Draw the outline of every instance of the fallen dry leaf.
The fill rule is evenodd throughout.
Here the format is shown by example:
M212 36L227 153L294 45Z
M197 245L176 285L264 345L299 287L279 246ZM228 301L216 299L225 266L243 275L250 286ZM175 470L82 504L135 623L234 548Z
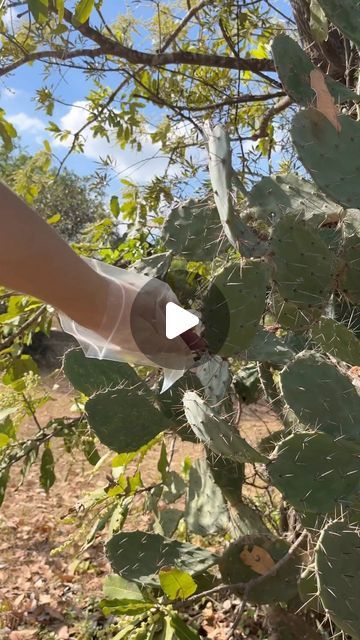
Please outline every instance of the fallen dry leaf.
M319 69L315 69L310 72L310 80L312 89L316 92L316 97L317 101L316 108L325 116L338 132L342 131L338 116L334 98L331 95L325 81L325 76Z
M274 565L274 561L269 553L264 549L255 545L250 548L247 545L240 554L240 557L243 563L257 573L263 575L269 571Z

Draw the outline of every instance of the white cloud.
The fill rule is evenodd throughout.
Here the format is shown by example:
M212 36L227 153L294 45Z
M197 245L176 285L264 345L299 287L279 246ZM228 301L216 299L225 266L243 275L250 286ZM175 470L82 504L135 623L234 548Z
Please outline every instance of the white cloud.
M152 142L150 136L144 135L141 140L142 146L141 153L128 147L122 150L116 140L115 132L110 135L111 142L99 137L94 138L90 129L85 130L83 136L85 141L84 146L84 155L90 159L98 161L102 157L110 156L114 162L116 171L121 177L127 177L142 182L150 181L153 177L162 173L165 169L167 165L167 158L161 156L160 145ZM88 114L86 101L76 101L69 110L60 120L59 126L74 133L80 129L83 124L87 121ZM53 146L69 147L74 139L70 137L65 141L53 140Z
M43 132L45 128L45 123L40 119L36 117L29 116L23 112L19 112L19 113L7 115L7 119L14 125L18 132L30 132L34 133Z

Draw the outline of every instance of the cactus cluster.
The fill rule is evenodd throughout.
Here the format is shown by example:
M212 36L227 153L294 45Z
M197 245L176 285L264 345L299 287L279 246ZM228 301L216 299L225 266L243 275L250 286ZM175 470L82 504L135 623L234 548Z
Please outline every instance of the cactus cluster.
M84 407L90 427L102 442L116 452L128 452L140 448L163 431L174 430L181 437L203 444L204 458L191 469L184 516L188 531L199 535L225 530L236 539L220 557L192 546L151 533L117 533L106 546L113 569L129 580L157 587L159 568L174 565L196 577L217 563L225 584L245 583L266 572L288 552L289 543L269 532L258 512L250 508L242 494L247 465L253 465L276 488L310 537L308 555L294 556L246 594L253 603L287 602L298 595L317 612L324 612L340 630L359 640L360 546L359 528L360 458L360 397L352 367L360 367L359 316L360 296L360 124L354 117L359 95L326 76L326 85L336 104L345 106L336 126L317 107L309 75L315 67L296 42L281 34L274 40L273 51L277 70L287 95L301 107L292 120L291 135L298 157L313 181L294 175L281 175L264 178L248 192L233 171L229 133L222 124L208 129L209 170L214 200L187 201L174 207L164 225L162 241L165 252L147 265L163 277L175 258L209 263L217 256L214 272L206 289L199 292L205 336L210 352L209 361L162 396L128 365L86 359L78 349L65 355L64 371L76 388L88 398ZM264 392L284 426L257 446L243 438L232 420L236 403ZM317 0L332 21L356 44L359 33L354 16L359 16L359 1ZM300 573L300 564L309 560L311 564ZM177 527L181 512L175 514Z

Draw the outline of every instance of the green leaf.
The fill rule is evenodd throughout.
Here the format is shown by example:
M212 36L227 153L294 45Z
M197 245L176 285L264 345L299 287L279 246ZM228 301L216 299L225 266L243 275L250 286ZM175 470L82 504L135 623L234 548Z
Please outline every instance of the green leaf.
M100 601L100 606L102 610L106 616L114 614L119 615L130 615L136 616L141 614L149 610L153 607L153 603L149 602L130 600L116 600L105 600Z
M55 214L46 220L49 225L55 224L60 221L61 217L62 216L59 213Z
M56 4L56 8L58 13L59 22L63 22L62 21L64 17L64 0L55 0Z
M126 580L118 574L113 573L105 576L103 583L103 594L105 598L112 600L127 600L144 601L144 597L136 583Z
M159 577L161 588L169 599L173 600L180 599L184 600L196 592L197 586L193 579L189 574L174 567L165 568L159 572Z
M0 433L0 449L6 446L8 443L10 439L9 436L3 433Z
M114 216L117 219L120 213L120 209L119 200L118 196L113 195L110 200L110 208L111 212Z
M328 21L325 13L317 0L311 0L310 5L310 29L315 41L319 42L323 42L327 39L328 35Z
M43 452L41 460L40 469L40 483L42 487L47 493L53 485L56 479L54 468L55 464L53 455L51 450L49 446L46 446Z
M23 378L27 373L32 372L36 374L38 373L38 368L36 364L30 355L21 355L21 357L15 360L10 364L2 378L2 383L8 386L11 386L14 390L19 391L23 391L25 388L25 382Z
M85 23L89 18L94 6L94 0L80 0L77 4L75 8L75 19L81 24Z
M13 149L13 138L17 138L17 132L13 125L2 118L0 120L0 136L3 142L5 150L10 151Z
M42 24L46 22L48 18L48 8L49 0L28 0L29 9L36 23Z
M171 617L171 624L176 634L177 640L200 640L200 636L191 628L184 622L182 618L176 614Z
M157 467L161 475L163 484L164 483L166 483L167 473L168 463L166 446L164 442L163 441L161 448L160 454Z

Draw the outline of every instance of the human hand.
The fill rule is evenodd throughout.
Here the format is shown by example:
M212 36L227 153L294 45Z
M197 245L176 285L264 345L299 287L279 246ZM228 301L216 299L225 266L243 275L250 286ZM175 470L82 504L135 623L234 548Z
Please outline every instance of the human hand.
M166 305L169 301L178 304L176 296L167 284L157 279L102 263L96 260L84 258L101 275L98 286L98 295L94 295L94 307L97 299L103 300L99 323L99 309L85 313L80 325L66 317L60 315L63 329L76 337L88 356L102 358L123 360L135 363L162 367L168 369L187 370L194 362L193 352L197 353L204 350L204 344L194 331L186 331L182 336L171 340L167 339L165 329Z

